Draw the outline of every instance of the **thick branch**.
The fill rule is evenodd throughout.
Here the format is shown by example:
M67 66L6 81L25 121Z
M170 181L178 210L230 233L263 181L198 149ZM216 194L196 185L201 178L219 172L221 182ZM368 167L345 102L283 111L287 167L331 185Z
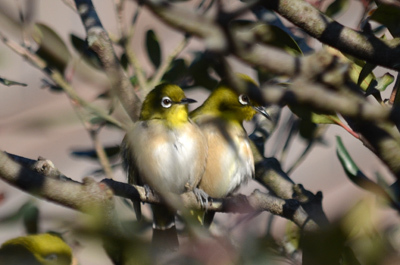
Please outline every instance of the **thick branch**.
M267 0L260 3L267 8L272 9L302 29L313 37L324 43L336 48L342 52L359 58L375 64L398 70L400 69L400 39L384 40L378 38L371 34L367 33L359 32L344 26L333 20L325 15L310 4L302 0Z
M109 37L102 25L91 0L75 0L76 5L84 26L87 33L87 39L89 47L98 55L102 63L103 68L110 80L112 89L117 95L128 114L134 121L138 119L141 103L140 99L135 93L132 85L116 56Z
M324 226L329 223L329 222L322 208L322 194L320 191L315 195L309 191L303 188L302 184L296 184L282 169L278 160L274 158L265 158L263 155L264 151L263 146L264 143L275 128L278 121L279 113L278 107L270 111L271 116L271 120L263 118L257 122L254 130L250 137L252 140L252 148L255 164L255 178L273 194L286 201L293 200L299 203L299 209L306 212L309 219L312 220L312 224L318 224L319 227Z
M97 183L90 179L86 179L83 184L76 182L69 181L65 176L60 173L64 180L58 180L55 172L59 172L49 160L44 160L36 161L0 152L0 178L12 185L36 196L76 210L85 212L98 210L109 211L113 206L113 194L133 200L156 204L164 203L157 194L147 193L143 187L114 181L110 179L104 179L101 183ZM267 211L291 220L301 227L307 230L316 230L318 226L308 215L297 200L285 200L256 190L249 196L239 195L222 199L211 199L207 205L209 211L240 213L246 213L262 211ZM193 209L201 209L201 206L193 192L188 192L181 195L181 201L186 208ZM15 161L16 160L23 164L28 165L29 169ZM42 170L40 169L52 167L54 170ZM45 161L45 166L39 161ZM48 172L50 177L45 176ZM113 192L108 188L109 186Z
M226 50L227 42L222 28L217 24L213 18L202 15L186 8L183 8L166 1L160 1L146 0L142 2L149 7L152 12L165 22L173 27L184 31L191 34L195 35L204 39L207 46L210 50L217 51L222 51Z
M207 47L211 51L222 53L230 52L249 63L260 66L275 74L285 74L291 76L308 71L307 57L302 58L294 57L276 48L266 45L256 44L257 38L251 34L238 34L222 30L222 26L218 19L212 19L198 14L191 10L178 7L165 1L147 0L143 2L161 19L173 27L192 34L204 39ZM400 40L383 40L371 35L347 28L327 17L309 4L300 0L286 0L282 1L274 0L272 1L263 1L262 4L272 8L302 28L312 36L344 52L373 63L394 69L400 69ZM226 34L233 34L227 39Z
M391 121L395 123L395 124L400 122L400 117L396 114L400 111L397 107L389 108L383 107L379 105L374 105L355 93L350 92L346 93L338 93L316 83L301 79L297 79L287 89L280 86L266 86L263 90L263 94L266 101L272 104L280 104L301 105L325 113L340 113L341 115L366 121L378 121L376 122Z
M85 180L83 184L75 182L56 179L51 171L43 171L42 174L49 173L53 177L47 177L37 172L28 169L12 159L9 155L1 151L0 152L0 177L5 181L31 194L50 201L67 207L76 210L86 212L93 208L107 208L109 204L113 204L113 193L106 185L102 185L88 179Z
M249 196L238 195L221 199L210 199L207 205L207 210L210 211L230 213L249 213L263 211L267 211L271 213L285 218L291 220L299 226L309 231L315 230L319 227L308 215L300 205L298 201L289 199L285 200L269 194L263 193L258 190L256 190ZM155 194L147 193L143 187L135 185L129 185L125 183L118 182L108 179L104 179L103 182L110 186L114 191L115 195L131 199L154 204L162 203L161 198ZM201 209L201 206L193 192L188 192L181 195L181 199L185 207L191 209Z

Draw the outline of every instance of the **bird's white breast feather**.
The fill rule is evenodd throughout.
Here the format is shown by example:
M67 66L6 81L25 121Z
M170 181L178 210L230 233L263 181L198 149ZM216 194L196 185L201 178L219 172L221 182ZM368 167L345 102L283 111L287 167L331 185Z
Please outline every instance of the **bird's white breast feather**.
M148 122L146 127L139 125L135 126L134 152L140 177L144 183L149 185L156 190L161 189L176 193L181 193L185 191L185 186L187 183L191 186L195 185L196 180L199 176L195 175L198 170L194 167L198 157L197 146L190 129L178 130L167 130L157 123L153 124Z

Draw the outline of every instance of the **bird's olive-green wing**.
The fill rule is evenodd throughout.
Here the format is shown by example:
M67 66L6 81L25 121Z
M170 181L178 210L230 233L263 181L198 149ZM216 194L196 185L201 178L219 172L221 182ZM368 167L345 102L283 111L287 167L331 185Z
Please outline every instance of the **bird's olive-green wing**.
M133 156L132 148L130 148L129 139L128 135L125 135L125 136L121 144L121 154L123 166L124 169L127 174L127 179L129 184L138 185L142 185L142 183L140 183L139 173L136 166L134 157ZM142 216L141 213L141 206L140 201L132 201L136 217L138 221L140 221Z

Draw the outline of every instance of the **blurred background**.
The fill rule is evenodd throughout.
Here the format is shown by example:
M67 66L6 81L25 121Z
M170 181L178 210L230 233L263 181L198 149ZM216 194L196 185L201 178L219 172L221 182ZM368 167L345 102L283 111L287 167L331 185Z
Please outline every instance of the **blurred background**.
M49 80L42 72L28 63L19 55L0 42L0 77L24 83L28 86L5 86L0 83L0 149L20 156L36 159L41 156L53 161L56 167L67 176L79 181L86 176L91 176L101 166L95 161L72 155L74 151L94 148L92 142L79 117L72 107L73 102L63 93L45 87L43 79ZM289 175L292 179L314 193L321 190L323 194L323 208L330 221L339 218L361 200L371 199L372 205L379 204L371 194L361 189L348 180L336 155L336 136L341 136L345 145L355 161L365 174L374 178L378 171L390 184L395 180L375 156L356 139L339 126L330 125L323 137L323 144L317 144L302 163ZM10 39L21 44L34 30L33 23L40 23L51 27L64 41L74 58L65 71L65 75L80 95L88 101L94 101L101 106L105 103L95 99L99 93L106 91L107 80L104 74L88 65L73 48L70 39L71 32L84 40L85 32L79 16L62 1L36 0L1 0L0 5L0 32ZM68 226L81 219L82 214L33 197L0 180L0 244L10 238L26 234L22 219L9 219L23 206L28 203L38 206L40 217L40 232L51 230L68 233ZM150 29L154 30L159 39L164 58L170 53L183 38L182 34L166 26L144 9L140 14L135 31L133 42L133 49L146 72L151 73L153 69L145 50L145 34ZM265 232L270 214L265 212L254 218L240 223L241 215L216 214L216 222L225 229L221 233L229 232L239 239L253 233ZM88 238L72 235L69 243L74 244L78 260L82 264L108 265L112 263L102 250L98 241ZM113 1L93 0L96 9L105 28L113 35L117 36L119 32ZM349 8L335 19L349 27L357 29L362 12L361 3L355 0L351 0ZM100 140L106 146L118 146L124 134L118 129L106 128L101 131ZM307 143L297 136L292 143L285 162L282 166L286 170L298 157ZM387 226L397 221L397 213L385 207L379 207L376 211L376 223L383 227ZM199 87L186 90L186 95L199 101L190 108L194 108L202 103L209 93L206 89ZM272 225L272 235L278 238L283 237L288 221L275 216ZM202 42L192 37L188 46L178 57L190 58L195 50L203 49ZM236 71L246 73L257 79L255 71L234 59L230 58L230 62ZM129 22L137 7L135 1L126 1L123 13L125 22ZM265 156L271 156L276 148L280 135L273 134L267 143ZM118 202L121 218L134 219L134 213L122 203ZM248 195L255 189L266 190L253 181L238 192ZM19 21L19 9L29 15L26 26L22 31ZM290 112L285 108L282 114L279 126L284 126ZM115 171L116 178L124 182L125 176L120 168ZM316 41L310 41L309 45L315 49L321 49L321 44ZM381 75L390 70L377 68L374 73ZM236 5L237 1L225 0L227 6ZM246 127L250 133L254 126L249 122ZM386 89L385 99L389 97L390 89ZM243 17L252 19L253 15L249 13ZM96 180L100 181L104 177L95 175ZM191 1L186 5L196 4ZM84 76L78 73L84 71ZM150 216L148 211L144 213Z

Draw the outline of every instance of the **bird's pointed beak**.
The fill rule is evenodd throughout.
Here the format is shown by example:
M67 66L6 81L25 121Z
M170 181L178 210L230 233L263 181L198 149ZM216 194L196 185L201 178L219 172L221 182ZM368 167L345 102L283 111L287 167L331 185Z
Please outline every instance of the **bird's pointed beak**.
M256 110L256 111L264 116L268 119L271 120L271 116L267 113L266 109L262 106L252 106L252 108Z
M193 99L187 98L182 99L179 103L178 101L178 104L187 104L196 103L197 101Z

